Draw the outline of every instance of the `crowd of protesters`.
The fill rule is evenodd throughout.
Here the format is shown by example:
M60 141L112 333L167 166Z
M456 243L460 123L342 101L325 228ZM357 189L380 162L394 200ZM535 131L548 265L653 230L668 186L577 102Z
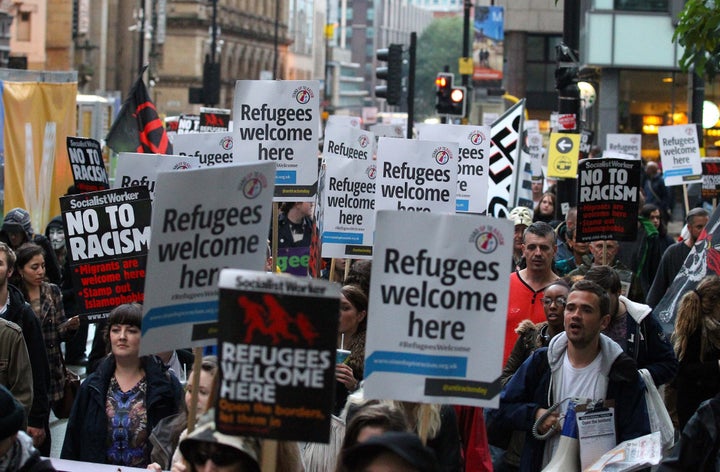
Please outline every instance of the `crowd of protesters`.
M656 164L647 164L636 240L580 242L577 237L577 211L573 208L559 216L554 188L533 182L534 208L517 207L508 212L515 229L499 408L491 410L449 405L370 400L362 394L370 289L371 260L326 261L335 273L325 275L341 285L337 348L348 353L335 369L335 393L330 444L281 442L277 453L278 471L536 471L553 461L570 398L614 400L617 442L650 434L649 410L644 397L649 383L663 393L677 433L677 443L666 451L661 470L714 470L718 458L720 395L720 276L706 275L694 290L679 294L677 320L673 337L666 336L654 311L708 222L709 211L698 207L686 213L686 229L678 238L668 233L673 197L663 184ZM28 212L17 207L6 214L0 233L0 470L54 470L41 456L49 456L51 441L61 442L63 459L174 471L260 471L263 444L256 438L223 435L214 428L214 404L218 358L204 357L199 377L188 378L183 396L179 373L192 361L187 351L173 351L152 356L139 356L142 307L132 303L116 307L96 332L94 359L76 397L64 438L50 438L50 412L63 397L65 364L87 364L85 353L87 327L75 313L61 221L58 217L48 224L44 236L33 231ZM279 222L278 244L282 247L305 247L311 243L312 205L305 203L284 203ZM189 412L197 411L195 430L188 434ZM197 405L191 405L191 391L197 390ZM270 257L266 270L276 271Z

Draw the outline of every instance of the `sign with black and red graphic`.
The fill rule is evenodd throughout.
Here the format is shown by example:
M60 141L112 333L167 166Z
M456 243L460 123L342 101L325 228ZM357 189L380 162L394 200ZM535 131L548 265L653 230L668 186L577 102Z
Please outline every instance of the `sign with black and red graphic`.
M640 160L617 158L592 158L581 160L578 165L577 228L576 241L586 242L601 240L632 241L637 237L641 165Z
M200 108L199 123L199 132L215 132L228 131L230 122L231 110L229 109L202 107Z
M102 154L100 143L94 139L79 137L73 137L67 136L66 143L75 185L80 192L88 192L109 189L109 182Z
M236 269L224 269L220 275L218 347L221 368L215 418L217 430L225 434L261 437L271 439L328 443L330 434L330 421L334 403L335 372L339 303L339 287L327 281Z
M61 197L60 201L73 286L77 300L79 314L88 316L89 321L94 322L105 318L108 312L120 304L134 302L142 303L144 298L145 271L151 230L151 200L147 186L137 186Z
M706 200L712 200L720 197L720 159L716 158L704 158L701 160L702 168L702 198Z

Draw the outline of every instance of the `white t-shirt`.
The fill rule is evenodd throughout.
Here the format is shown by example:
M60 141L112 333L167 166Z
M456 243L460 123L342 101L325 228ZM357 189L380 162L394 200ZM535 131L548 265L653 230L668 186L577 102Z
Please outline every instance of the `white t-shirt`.
M605 399L608 383L608 378L600 374L601 358L600 352L589 365L581 368L577 368L573 367L569 359L566 351L563 357L560 391L560 397L555 401L560 401L567 398L582 399L581 403L585 403L589 400L598 400ZM552 457L559 442L560 435L556 434L546 441L543 466L547 465ZM563 417L567 410L569 402L565 401L560 407L561 417Z

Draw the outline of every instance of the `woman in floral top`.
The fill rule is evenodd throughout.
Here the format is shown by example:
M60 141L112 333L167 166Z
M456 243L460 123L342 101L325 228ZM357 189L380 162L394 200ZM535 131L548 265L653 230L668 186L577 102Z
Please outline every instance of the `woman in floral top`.
M161 419L177 413L181 400L182 390L178 381L155 356L139 357L142 311L139 304L125 304L117 307L109 314L105 339L112 353L102 360L98 368L81 386L69 419L61 457L67 459L144 468L150 463L151 444L147 437Z
M72 337L79 326L79 320L77 316L68 320L65 316L60 288L56 285L46 282L45 259L45 253L43 248L33 243L26 243L19 247L16 253L16 266L17 275L20 279L18 286L40 321L50 369L49 399L51 404L62 399L64 390L64 365L60 343ZM45 425L46 439L38 449L45 456L50 455L50 443L49 416Z

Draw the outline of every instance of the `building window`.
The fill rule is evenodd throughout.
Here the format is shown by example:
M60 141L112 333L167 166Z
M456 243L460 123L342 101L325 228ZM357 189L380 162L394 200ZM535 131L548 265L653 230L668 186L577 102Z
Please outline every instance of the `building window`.
M615 0L614 5L614 10L635 11L660 12L669 12L669 0Z
M527 91L532 92L555 92L554 72L556 67L556 52L555 47L560 43L562 39L560 35L533 35L531 34L527 36L526 52L527 70Z
M17 18L18 19L17 26L17 41L30 41L31 37L31 12L20 12Z

